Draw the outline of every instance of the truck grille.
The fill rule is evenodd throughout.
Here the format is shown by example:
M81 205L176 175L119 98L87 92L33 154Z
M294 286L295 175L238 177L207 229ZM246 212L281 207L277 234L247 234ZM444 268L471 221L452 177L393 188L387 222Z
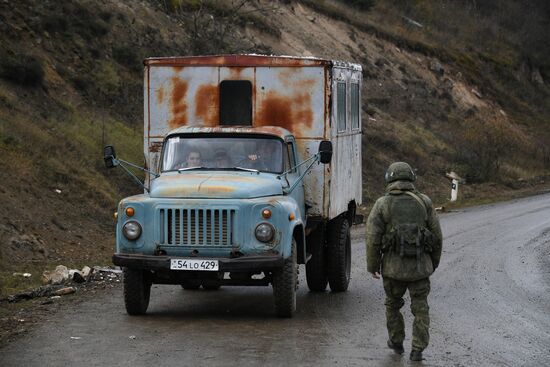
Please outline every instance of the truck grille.
M160 243L166 245L199 246L231 246L233 243L233 233L232 228L234 221L236 210L230 209L178 209L166 208L160 210Z

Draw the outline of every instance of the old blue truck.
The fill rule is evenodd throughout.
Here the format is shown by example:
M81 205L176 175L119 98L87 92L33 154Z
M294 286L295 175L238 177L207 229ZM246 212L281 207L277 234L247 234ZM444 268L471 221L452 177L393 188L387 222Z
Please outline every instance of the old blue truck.
M314 58L250 55L221 55L212 56L150 58L145 60L144 99L144 144L145 170L144 193L123 199L118 205L114 262L123 268L125 307L130 315L144 314L148 308L151 284L175 284L187 289L217 289L223 286L273 286L275 314L290 318L296 310L296 294L299 266L305 264L307 285L311 291L325 291L328 283L333 292L347 291L351 272L351 252L350 229L356 218L356 209L361 203L361 67L357 64ZM105 166L137 166L118 158L112 146L106 146L104 154Z

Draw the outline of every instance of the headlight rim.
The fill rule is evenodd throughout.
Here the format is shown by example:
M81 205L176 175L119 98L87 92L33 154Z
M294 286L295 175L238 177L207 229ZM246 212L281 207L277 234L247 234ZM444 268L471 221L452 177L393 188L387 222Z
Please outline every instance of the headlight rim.
M142 228L139 222L135 220L131 220L126 222L125 222L123 226L122 227L122 232L125 238L131 241L137 240L141 235L142 233ZM137 227L137 233L134 235L130 235L128 232L127 226L130 225L134 225L134 223Z
M273 241L275 237L275 228L271 223L267 222L261 222L256 226L254 231L255 237L257 240L263 243L269 243ZM270 229L271 233L270 236L263 239L258 235L258 230L261 226L265 226Z

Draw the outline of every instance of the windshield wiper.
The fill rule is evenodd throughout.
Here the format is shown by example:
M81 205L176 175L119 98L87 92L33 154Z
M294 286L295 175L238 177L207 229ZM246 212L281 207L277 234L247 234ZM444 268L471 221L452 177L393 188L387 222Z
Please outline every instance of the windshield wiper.
M232 167L232 169L245 171L250 172L260 173L259 172L259 170L255 169L240 167Z
M198 170L207 169L207 167L201 166L193 166L195 167L191 167L179 168L177 171L179 172L191 170Z

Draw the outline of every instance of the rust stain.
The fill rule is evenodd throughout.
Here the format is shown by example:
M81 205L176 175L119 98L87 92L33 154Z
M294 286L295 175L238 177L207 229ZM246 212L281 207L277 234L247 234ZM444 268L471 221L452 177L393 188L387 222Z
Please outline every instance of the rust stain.
M157 90L156 93L158 103L161 104L164 102L164 88L161 88Z
M171 101L171 110L172 114L171 119L169 123L170 128L173 129L183 125L187 125L187 104L185 99L188 89L188 84L186 81L182 80L177 77L172 78L173 89Z
M218 85L203 85L198 88L195 98L196 116L203 120L203 126L212 127L219 125L219 90Z
M210 185L212 186L203 187L199 188L199 192L215 193L218 192L231 192L235 191L235 187L231 187L219 185L213 186L215 185Z
M231 192L235 191L235 188L224 186L209 186L207 187L181 187L167 188L163 188L159 190L159 194L165 196L173 196L171 197L180 196L187 196L187 195L191 196L198 192L210 194L220 193L227 192Z
M282 96L270 90L262 101L255 120L255 126L265 126L269 125L282 127L296 134L305 129L311 129L313 122L313 113L311 109L311 97L308 92L298 93L291 96Z
M311 109L311 97L308 92L304 92L304 93L296 95L294 99L294 105L297 107L294 113L293 120L306 126L309 128L311 128L313 120L313 113Z
M260 126L271 125L278 126L282 123L288 124L291 123L292 113L292 102L289 97L281 96L273 92L268 92L267 96L262 102L259 112L259 115L255 122Z
M154 153L160 152L162 148L163 144L162 142L151 142L149 148L149 152Z
M245 67L231 67L229 70L231 75L230 79L234 79L237 80L241 78L241 74Z
M316 79L305 79L299 81L300 86L304 88L312 88L316 85L317 81Z

